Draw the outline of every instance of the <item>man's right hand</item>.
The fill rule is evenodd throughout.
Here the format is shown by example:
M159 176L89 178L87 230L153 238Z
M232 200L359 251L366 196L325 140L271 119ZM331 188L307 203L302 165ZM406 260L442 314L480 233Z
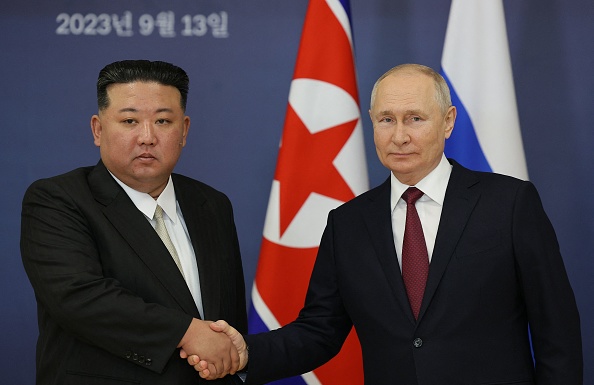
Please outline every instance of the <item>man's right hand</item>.
M245 362L240 368L241 360L240 361L239 350L236 346L236 341L232 341L225 333L209 325L216 325L209 321L205 321L193 319L185 334L179 344L181 358L187 358L189 363L191 357L201 357L197 362L203 361L209 363L205 370L207 370L205 378L201 371L195 366L203 378L214 379L221 378L228 374L234 374L245 366ZM243 342L243 339L239 333L225 322L226 326L234 331ZM243 344L245 349L245 341Z
M237 370L242 370L247 365L248 359L248 350L245 341L239 332L225 321L220 320L209 325L213 331L226 335L232 343L239 357L239 365ZM188 355L186 354L188 363L194 367L199 373L202 378L210 380L220 378L221 368L217 364L206 358L197 354Z

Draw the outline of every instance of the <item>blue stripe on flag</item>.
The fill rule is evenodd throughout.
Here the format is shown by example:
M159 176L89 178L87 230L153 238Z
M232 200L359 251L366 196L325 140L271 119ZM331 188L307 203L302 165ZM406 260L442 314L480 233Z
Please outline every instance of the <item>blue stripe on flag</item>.
M457 108L457 115L453 132L449 139L446 142L444 151L447 157L451 157L464 166L474 170L492 172L492 170L484 154L478 141L474 126L462 102L459 98L453 86L444 71L442 69L441 74L446 81L450 89L452 104Z
M296 376L294 377L286 378L281 380L269 382L268 385L307 385L307 384L304 379L300 376Z
M300 375L295 377L292 377L276 381L269 382L266 384L271 385L307 385L307 384Z
M257 312L252 302L250 306L248 313L248 334L254 334L261 333L269 331L268 327L265 324Z

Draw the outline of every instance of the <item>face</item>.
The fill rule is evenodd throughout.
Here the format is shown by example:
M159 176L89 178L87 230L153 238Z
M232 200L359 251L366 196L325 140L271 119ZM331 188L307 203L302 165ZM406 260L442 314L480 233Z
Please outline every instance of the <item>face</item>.
M400 182L411 186L416 184L433 170L440 163L446 140L450 136L453 129L456 113L455 107L450 107L445 114L441 110L435 98L436 91L433 79L423 73L407 72L397 72L386 77L378 84L374 104L369 111L374 130L374 140L378 157L382 164L389 169Z
M189 117L185 116L180 104L180 93L175 87L163 85L155 82L135 82L131 83L110 85L107 90L109 106L92 117L91 124L95 145L100 147L101 158L107 168L121 181L135 190L148 193L155 198L163 191L185 145L190 123Z

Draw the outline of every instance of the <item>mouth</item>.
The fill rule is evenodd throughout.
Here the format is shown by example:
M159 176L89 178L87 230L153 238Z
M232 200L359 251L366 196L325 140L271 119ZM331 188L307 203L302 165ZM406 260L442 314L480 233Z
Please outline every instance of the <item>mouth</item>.
M149 161L157 159L152 154L148 153L143 153L139 155L135 158L141 161Z
M413 155L412 153L391 153L388 155L392 156L397 157L407 157Z

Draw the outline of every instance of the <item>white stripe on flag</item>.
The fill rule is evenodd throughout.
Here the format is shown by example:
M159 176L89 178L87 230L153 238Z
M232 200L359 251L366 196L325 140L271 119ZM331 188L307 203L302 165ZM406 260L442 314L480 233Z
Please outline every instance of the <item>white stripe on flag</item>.
M350 25L350 21L348 16L343 6L339 0L326 0L327 4L341 25L345 32L348 37L349 42L350 40L351 47L353 46L351 29Z
M528 179L526 164L523 148L516 102L503 6L501 0L452 0L442 59L442 68L466 109L475 129L476 135L486 159L494 172L510 175L523 179ZM457 135L454 128L453 136Z

